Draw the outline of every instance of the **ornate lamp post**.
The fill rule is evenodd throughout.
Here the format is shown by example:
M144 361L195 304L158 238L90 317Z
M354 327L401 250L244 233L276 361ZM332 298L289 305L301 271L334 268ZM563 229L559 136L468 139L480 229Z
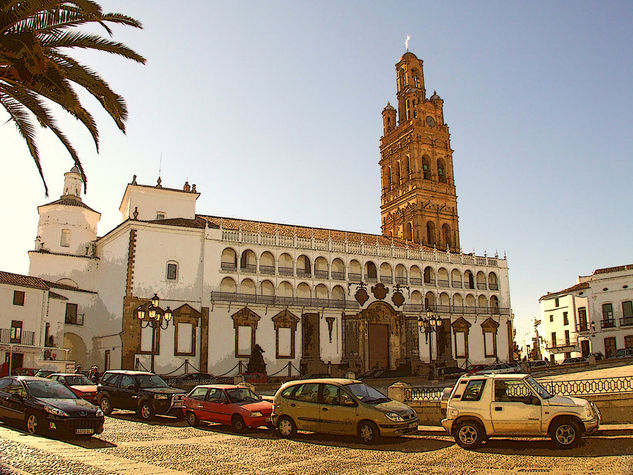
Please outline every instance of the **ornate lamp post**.
M151 372L154 372L155 347L156 337L156 330L159 328L165 330L168 328L169 322L172 318L172 312L169 306L163 310L159 305L160 300L156 292L149 302L142 305L137 308L136 313L141 329L143 328L152 327L151 358Z
M437 331L437 327L441 324L441 319L433 314L430 308L427 308L426 317L422 317L422 314L418 318L418 326L420 333L424 332L425 336L425 341L429 346L429 362L431 366L431 372L433 375L434 371L432 352L432 335Z

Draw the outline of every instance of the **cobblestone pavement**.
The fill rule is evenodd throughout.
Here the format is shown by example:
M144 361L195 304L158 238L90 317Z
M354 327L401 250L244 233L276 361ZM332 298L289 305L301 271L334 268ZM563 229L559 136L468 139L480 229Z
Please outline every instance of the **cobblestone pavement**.
M296 440L283 440L274 433L262 429L236 435L228 428L217 425L190 428L185 423L164 417L150 423L137 421L131 413L117 412L106 419L105 432L98 437L66 441L51 438L27 435L17 428L0 425L0 474L54 474L75 473L82 474L137 473L151 474L172 473L213 474L254 473L278 474L311 473L333 474L346 473L438 473L552 473L581 474L594 473L633 474L633 436L591 437L584 440L580 447L566 451L555 450L549 440L494 439L476 451L466 451L454 444L452 438L444 435L421 435L389 440L375 446L364 446L349 438L300 433Z

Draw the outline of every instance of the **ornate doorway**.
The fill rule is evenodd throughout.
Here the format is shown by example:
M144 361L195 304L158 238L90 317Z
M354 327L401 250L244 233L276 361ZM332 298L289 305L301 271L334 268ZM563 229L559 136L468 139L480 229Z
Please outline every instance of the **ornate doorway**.
M368 347L369 369L389 369L389 324L380 324L370 323L368 327Z

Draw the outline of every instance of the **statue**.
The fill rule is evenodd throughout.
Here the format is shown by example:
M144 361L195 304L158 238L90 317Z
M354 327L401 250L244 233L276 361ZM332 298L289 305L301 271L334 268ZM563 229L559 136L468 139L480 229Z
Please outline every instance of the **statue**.
M252 350L249 360L247 368L247 373L261 373L266 374L266 364L262 355L264 351L258 344L255 344Z

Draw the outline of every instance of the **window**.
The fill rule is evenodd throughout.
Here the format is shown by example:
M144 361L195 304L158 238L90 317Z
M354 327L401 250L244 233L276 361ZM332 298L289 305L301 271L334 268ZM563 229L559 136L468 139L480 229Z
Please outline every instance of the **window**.
M71 236L71 230L69 229L62 229L61 233L60 244L61 247L68 247L70 246Z
M570 332L569 330L565 330L565 345L568 346L570 345Z
M624 337L625 347L626 348L628 348L633 349L633 335L627 335Z
M250 326L238 326L236 334L237 340L237 357L250 357L252 350L252 333L253 328Z
M557 341L556 332L552 332L551 335L551 345L552 347L556 347L557 345Z
M461 331L459 332L455 331L454 335L455 335L456 350L455 351L457 358L467 358L466 345L466 332Z
M135 379L132 376L123 374L121 378L119 387L123 389L130 389L135 387L136 383Z
M211 388L207 396L207 400L208 402L217 403L227 403L228 399L223 389Z
M291 359L295 357L295 336L297 325L300 319L287 310L284 310L272 318L276 334L276 359Z
M569 325L568 312L563 312L563 324L565 325Z
M78 305L73 303L67 303L66 305L65 322L67 324L78 324L77 318L78 314L77 316Z
M613 318L613 305L610 303L606 303L602 305L602 308L603 320L612 320Z
M194 324L190 322L183 322L175 321L175 355L180 355L191 356L195 355L196 345L196 330Z
M188 397L188 398L201 401L204 401L207 394L208 388L204 387L198 387L193 390L193 391Z
M174 262L170 262L168 263L167 264L167 272L166 274L167 280L177 280L178 276L178 264Z
M631 301L625 301L623 302L622 303L622 314L624 318L633 318L633 302Z
M554 301L555 303L555 307L559 307L559 298L555 298Z
M497 380L495 383L495 401L500 402L517 402L524 403L531 399L532 393L528 387L523 381L505 380Z
M18 321L12 320L11 324L10 333L10 343L21 343L22 329L22 321Z
M578 310L579 328L580 332L587 329L587 316L586 307L579 307Z
M111 351L112 350L105 350L104 355L104 371L106 371L110 369Z
M486 381L484 380L471 380L468 384L461 399L463 401L479 401L481 397Z
M554 317L553 315L549 315L549 321L552 322L554 321Z
M605 357L608 358L615 355L616 349L616 341L615 337L609 337L604 339Z
M319 384L315 383L308 383L300 386L297 390L294 395L294 399L302 401L311 402L317 402L318 390Z
M156 215L156 220L161 220L165 219L166 215L164 212L157 212Z
M22 291L15 290L13 296L13 305L24 306L25 298L25 293L26 292Z

